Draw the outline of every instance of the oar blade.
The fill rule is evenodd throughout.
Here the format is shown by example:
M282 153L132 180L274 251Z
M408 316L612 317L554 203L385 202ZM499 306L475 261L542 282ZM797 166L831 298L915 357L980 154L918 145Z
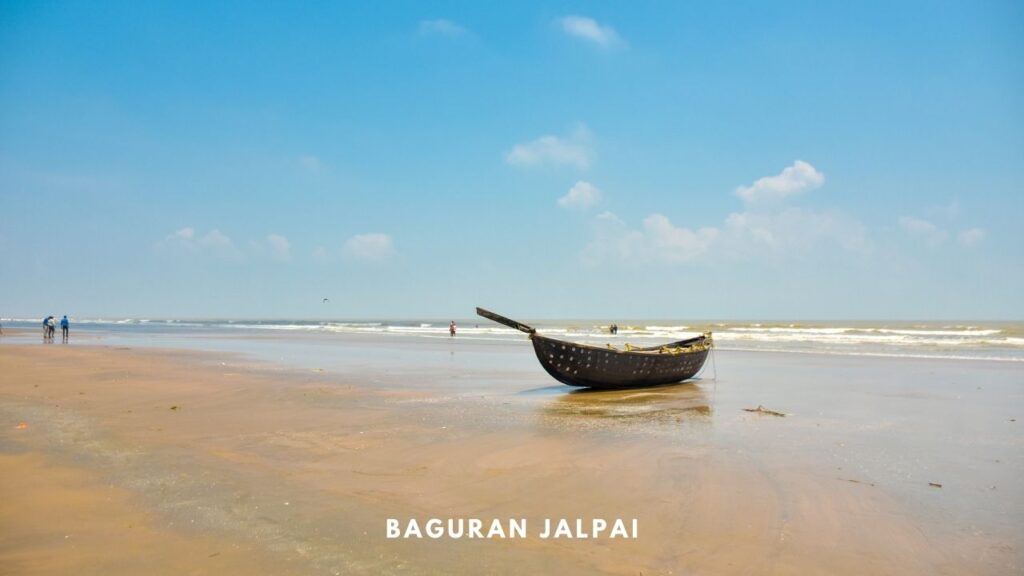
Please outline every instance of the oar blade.
M521 331L530 334L535 333L535 329L527 325L500 315L479 307L476 308L476 313L481 316L496 322Z

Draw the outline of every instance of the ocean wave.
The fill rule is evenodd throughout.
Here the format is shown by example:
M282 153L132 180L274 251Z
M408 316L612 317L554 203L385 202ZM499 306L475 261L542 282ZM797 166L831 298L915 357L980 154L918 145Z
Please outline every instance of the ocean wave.
M842 356L865 357L901 358L912 359L939 360L972 361L1019 362L1024 362L1024 356L1004 356L980 354L947 354L920 352L889 352L882 350L854 351L799 349L757 347L743 348L745 347L715 346L721 351L785 353Z
M892 329L880 328L873 331L885 334L895 334L915 336L988 336L1001 333L1002 331L998 329L974 329L952 330L937 330L915 329Z
M668 326L654 325L644 326L644 330L651 332L679 332L689 330L689 326L682 325L678 326Z
M719 341L745 341L820 343L824 344L855 345L871 344L905 346L940 347L980 346L989 345L1015 347L1024 346L1024 339L1011 337L995 338L986 335L999 333L999 331L977 331L975 335L960 334L953 336L930 335L924 332L918 332L909 334L904 331L897 332L863 331L827 332L823 331L809 332L774 332L770 333L735 331L716 331L715 338Z
M740 326L728 328L731 330L741 332L780 334L786 334L790 333L799 334L837 334L852 331L858 329L843 327L815 328L789 327L761 327L757 325L746 327ZM725 327L729 325L721 325Z
M831 323L725 322L680 322L668 320L658 323L638 321L622 321L617 335L608 334L608 323L567 321L543 321L533 324L541 333L554 337L601 345L605 343L650 345L674 341L698 334L705 329L713 330L716 342L725 349L748 349L847 354L861 354L960 358L1005 357L1024 358L1024 324L1007 322L979 323L873 323L848 321ZM215 319L115 318L71 318L73 324L92 330L165 332L177 334L187 331L235 330L337 334L374 334L399 337L448 338L448 320L403 320ZM524 335L517 330L483 320L476 322L463 319L458 325L458 336L465 338L525 342ZM37 327L41 319L26 318L2 319L3 325Z

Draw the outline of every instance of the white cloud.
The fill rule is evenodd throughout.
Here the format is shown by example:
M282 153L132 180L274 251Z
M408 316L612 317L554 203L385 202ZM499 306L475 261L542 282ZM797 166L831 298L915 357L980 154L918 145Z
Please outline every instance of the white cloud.
M233 246L232 240L217 229L213 229L197 241L201 246L213 248L224 248Z
M243 255L235 246L231 239L217 229L211 230L203 236L197 236L195 230L189 226L178 230L166 236L159 246L177 249L185 252L210 255L216 257L234 259L239 258Z
M194 238L195 232L193 228L187 227L176 231L165 238L165 242L178 241L186 242L190 241Z
M596 217L593 226L593 239L583 251L582 257L585 264L596 265L608 259L636 263L666 262L671 263L682 263L697 260L707 252L719 234L716 228L702 228L694 230L673 225L668 218L660 214L653 214L644 219L640 230L632 229L612 212L604 212Z
M622 261L633 261L634 255L642 253L644 239L642 233L630 229L627 224L611 212L606 211L596 217L592 225L592 241L583 249L582 258L585 265L597 265L607 260Z
M572 186L566 195L558 199L558 204L563 207L571 209L577 209L584 210L600 202L601 198L601 192L597 187L590 183L585 181L579 181Z
M754 202L767 199L779 199L821 186L825 180L824 174L815 169L812 165L801 160L796 160L793 165L785 168L779 175L762 177L749 186L741 186L736 189L736 194L748 202Z
M911 235L921 239L932 246L937 246L941 244L946 240L948 236L947 232L929 221L909 216L901 216L898 221L901 228Z
M674 226L665 215L653 214L644 219L643 224L644 236L652 251L652 255L659 260L674 263L693 261L706 253L719 234L719 230L712 227L707 227L696 230Z
M347 241L344 246L344 251L347 257L357 260L376 262L385 260L394 255L395 251L393 245L392 239L389 235L381 233L369 233L354 236Z
M743 212L730 214L721 225L696 228L678 227L662 214L652 214L644 219L640 228L634 229L610 212L603 213L594 220L592 240L585 248L582 255L583 263L592 265L611 260L638 263L660 263L677 264L697 262L713 258L754 259L763 258L784 258L833 247L848 253L868 253L871 249L865 226L859 221L839 212L815 212L795 207L779 212Z
M590 146L592 138L588 128L580 123L569 137L561 137L553 135L545 135L527 143L517 144L505 154L505 159L508 164L519 166L533 166L545 164L564 165L572 165L585 170L590 164L592 157Z
M868 253L871 249L866 227L859 221L839 211L816 211L795 207L776 212L749 211L730 214L725 220L720 248L722 254L734 257L761 257L765 256L780 257L810 252L821 248L836 247L848 253Z
M596 44L605 48L625 44L613 27L600 24L590 17L575 15L568 15L557 20L565 33L571 36Z
M271 257L277 260L285 261L290 260L290 243L285 236L277 234L271 234L266 237L266 243L270 251Z
M970 229L961 231L958 235L958 239L959 243L965 246L974 246L983 241L986 235L986 231L981 228L972 228Z
M450 20L442 18L437 19L423 20L418 23L418 33L421 35L435 35L451 37L457 37L467 34L467 30L463 27Z

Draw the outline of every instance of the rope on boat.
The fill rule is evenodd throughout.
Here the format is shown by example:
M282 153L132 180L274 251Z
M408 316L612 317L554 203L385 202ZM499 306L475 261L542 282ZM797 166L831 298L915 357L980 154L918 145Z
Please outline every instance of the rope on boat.
M675 355L700 351L705 350L713 350L713 341L710 333L706 332L702 341L692 343L686 346L676 346L664 345L657 349L657 354L668 354ZM656 351L652 348L646 348L638 347L626 342L623 349L627 352L632 352L637 351L639 352L652 353ZM619 351L612 343L605 344L608 350Z
M711 355L713 370L713 381L717 382L717 369L715 361L715 350L712 346L710 350Z
M705 332L705 338L703 342L693 346L701 346L703 349L708 350L711 356L713 371L712 381L714 381L717 389L717 368L715 362L715 349L710 332ZM706 368L707 364L705 362L694 376L696 378L701 376ZM663 346L661 352L665 352L670 349Z

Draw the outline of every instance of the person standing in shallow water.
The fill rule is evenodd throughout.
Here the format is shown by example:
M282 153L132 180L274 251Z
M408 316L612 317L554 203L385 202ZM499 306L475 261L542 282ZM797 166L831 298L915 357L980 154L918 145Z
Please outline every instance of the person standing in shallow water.
M450 337L455 337L456 333L456 324L453 319L450 324L449 327Z
M65 314L60 322L62 333L62 342L67 344L69 337L69 320Z

